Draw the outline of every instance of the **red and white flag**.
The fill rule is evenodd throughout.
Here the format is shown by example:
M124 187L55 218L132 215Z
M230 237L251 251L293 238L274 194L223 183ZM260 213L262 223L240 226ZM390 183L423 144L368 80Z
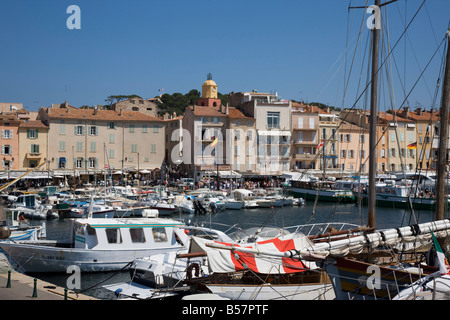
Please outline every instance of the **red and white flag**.
M324 140L323 140L316 146L316 150L317 149L324 146Z

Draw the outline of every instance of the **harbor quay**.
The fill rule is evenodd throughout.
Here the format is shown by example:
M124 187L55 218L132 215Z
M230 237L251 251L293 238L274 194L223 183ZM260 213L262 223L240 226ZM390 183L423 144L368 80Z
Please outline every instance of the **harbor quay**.
M10 265L5 255L0 251L0 301L9 300L99 300L95 298L82 294L78 294L70 290L66 293L64 288L55 285L18 272Z

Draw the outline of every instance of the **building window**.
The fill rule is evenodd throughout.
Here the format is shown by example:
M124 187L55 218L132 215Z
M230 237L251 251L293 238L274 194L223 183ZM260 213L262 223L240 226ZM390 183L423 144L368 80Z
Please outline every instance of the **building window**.
M159 128L156 124L153 128L153 132L156 133L160 132L159 131Z
M96 168L97 166L97 162L96 158L90 157L88 161L89 167L90 168Z
M84 135L84 126L80 125L76 125L78 126L75 126L75 135Z
M89 129L89 135L98 135L98 127L96 126L90 126Z
M63 169L66 167L66 159L65 157L61 157L60 159L59 157L58 168Z
M115 135L114 134L110 134L109 137L109 141L111 144L115 143Z
M132 153L136 153L137 151L137 144L132 144L131 147L131 151Z
M76 151L78 152L82 152L83 150L83 142L77 142L76 147Z
M30 148L30 152L33 154L39 154L39 145L37 144L31 144Z
M33 168L37 167L37 160L29 160L29 168Z
M65 133L65 125L64 124L60 124L60 129L59 133L62 135L66 134Z
M96 152L96 142L90 142L90 152Z
M2 145L2 155L11 155L12 153L12 146L10 145Z
M115 157L115 152L114 151L116 150L112 149L109 149L109 159L114 159Z
M151 144L151 153L156 153L156 144Z
M66 145L65 141L60 141L59 144L59 151L62 152L66 151Z
M13 131L11 130L6 130L2 129L2 139L12 139L13 137Z
M148 126L144 124L142 127L142 131L143 133L147 133L148 131Z
M27 138L31 139L35 139L38 138L38 130L36 129L27 129Z
M83 158L76 158L75 161L76 168L83 168Z
M114 122L109 122L109 129L116 129L116 123Z
M270 128L279 129L280 121L280 113L278 112L268 112L267 115L267 127Z
M134 133L134 127L135 129L134 124L130 124L129 127L129 131L130 133Z

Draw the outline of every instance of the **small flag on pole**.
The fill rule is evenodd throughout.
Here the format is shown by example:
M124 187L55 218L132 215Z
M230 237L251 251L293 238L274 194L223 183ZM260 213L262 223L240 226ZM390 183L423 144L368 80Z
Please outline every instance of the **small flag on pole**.
M105 169L109 169L109 165L107 164L105 164Z
M438 260L438 265L441 275L450 275L450 265L445 255L438 242L436 236L435 238L434 233L432 233L432 237Z
M417 142L415 142L406 146L408 147L406 148L411 149L417 149Z
M210 145L210 147L215 147L217 145L218 141L218 137L216 138L215 139Z
M323 140L316 146L316 150L317 149L324 146L324 140Z

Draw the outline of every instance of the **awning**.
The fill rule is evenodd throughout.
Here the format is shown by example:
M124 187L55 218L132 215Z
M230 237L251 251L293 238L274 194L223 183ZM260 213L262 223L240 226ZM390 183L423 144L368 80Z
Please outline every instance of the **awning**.
M275 130L271 130L267 131L259 130L258 133L258 135L267 136L291 136L291 132L289 131Z

